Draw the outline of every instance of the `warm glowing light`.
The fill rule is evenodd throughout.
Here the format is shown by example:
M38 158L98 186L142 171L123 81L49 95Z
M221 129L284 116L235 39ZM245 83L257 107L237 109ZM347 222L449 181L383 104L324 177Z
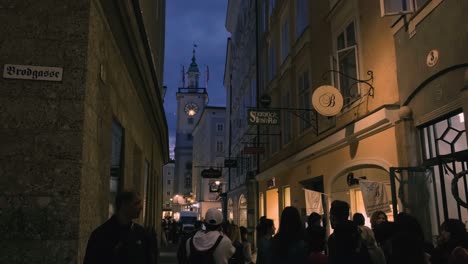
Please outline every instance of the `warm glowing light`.
M219 181L215 181L215 184L219 186L221 182Z
M460 123L464 123L465 122L464 113L461 113L457 116L459 116Z
M196 112L195 111L191 109L192 110L189 110L188 114L191 116L195 115Z

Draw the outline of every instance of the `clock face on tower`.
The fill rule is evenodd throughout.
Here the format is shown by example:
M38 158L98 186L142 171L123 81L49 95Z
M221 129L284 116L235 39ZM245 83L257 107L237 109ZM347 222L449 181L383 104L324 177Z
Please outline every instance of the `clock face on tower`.
M197 104L193 103L194 102L190 102L186 104L184 108L185 113L189 116L193 116L197 114L198 110L198 108Z

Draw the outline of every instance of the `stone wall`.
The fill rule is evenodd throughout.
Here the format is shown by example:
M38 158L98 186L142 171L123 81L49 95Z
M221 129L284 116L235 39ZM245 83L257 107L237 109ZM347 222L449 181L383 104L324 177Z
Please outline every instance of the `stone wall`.
M111 14L102 11L99 0L53 1L49 0L0 1L0 60L3 71L4 64L13 64L58 67L63 68L63 80L59 82L0 79L0 263L82 263L87 241L92 230L108 218L112 120L118 120L125 130L124 188L137 190L143 193L145 159L150 163L147 193L148 202L147 216L138 220L149 226L159 227L161 212L161 188L160 177L162 165L168 159L167 130L160 105L161 98L142 99L140 89L147 89L148 83L136 83L128 66L128 57L122 56L121 45L126 39L118 39L112 34L107 21ZM150 78L146 73L138 72L147 82ZM148 111L148 101L155 102Z
M83 107L89 7L89 0L62 1L42 0L0 1L0 60L3 72L3 64L14 64L59 67L63 68L63 80L59 82L0 79L0 246L1 250L0 263L76 263L79 217L80 183L82 156Z
M148 181L148 204L145 220L142 215L139 220L140 224L159 227L159 223L161 216L161 201L156 195L161 193L161 180L162 166L165 158L159 152L164 146L158 145L159 137L167 132L153 130L150 124L151 117L147 115L137 92L144 84L135 83L128 68L127 62L122 55L122 48L112 32L99 1L92 1L90 15L89 34L85 104L83 159L80 208L80 250L79 259L83 259L87 241L92 230L107 220L108 215L111 150L112 120L118 121L124 129L124 153L123 188L135 190L144 193L144 163L146 159L150 164L150 177Z

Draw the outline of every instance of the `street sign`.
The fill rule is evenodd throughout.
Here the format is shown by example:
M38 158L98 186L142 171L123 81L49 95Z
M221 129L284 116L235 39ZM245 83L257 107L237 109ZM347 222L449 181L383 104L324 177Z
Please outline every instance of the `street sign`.
M243 154L261 154L265 152L265 151L264 147L244 147L244 149L242 151Z
M19 79L39 81L62 81L63 68L55 67L34 66L30 65L23 65L5 64L4 67L3 78L10 79Z
M201 175L204 178L218 178L222 176L222 172L220 170L216 170L216 169L211 168L209 169L202 170Z
M237 168L237 160L233 159L225 159L224 162L224 168Z
M280 123L280 112L279 110L257 109L249 109L248 112L248 123L251 125L279 125Z

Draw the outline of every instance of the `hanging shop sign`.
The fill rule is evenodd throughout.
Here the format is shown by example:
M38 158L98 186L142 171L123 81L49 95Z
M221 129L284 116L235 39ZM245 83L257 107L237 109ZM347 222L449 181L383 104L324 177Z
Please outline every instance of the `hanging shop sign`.
M265 152L265 148L263 147L244 147L243 151L242 149L242 154L261 154Z
M343 106L343 97L337 88L329 85L324 85L317 88L314 92L312 96L312 104L316 111L320 114L326 116L334 116L340 112Z
M211 168L209 169L202 170L201 175L204 178L217 178L221 177L222 173L220 170L216 170L216 169Z
M53 81L62 81L63 68L53 67L34 66L28 65L22 65L4 64L3 78L10 79L21 79L30 80Z
M280 111L278 110L256 109L249 109L248 112L248 124L253 125L279 125L280 123Z
M224 162L224 168L237 168L237 160L233 159L225 159Z

